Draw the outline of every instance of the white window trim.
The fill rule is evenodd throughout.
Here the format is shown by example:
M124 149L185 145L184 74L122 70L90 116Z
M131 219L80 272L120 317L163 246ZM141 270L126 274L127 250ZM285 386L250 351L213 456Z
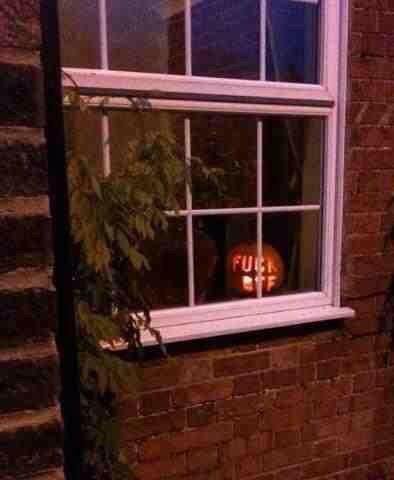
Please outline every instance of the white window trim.
M143 96L150 99L151 108L165 110L226 112L252 114L312 115L326 118L325 155L322 250L322 288L320 292L303 293L206 305L177 308L152 312L153 325L159 329L165 342L181 341L300 324L354 317L354 310L340 307L340 274L342 241L344 157L345 139L345 115L349 8L348 0L322 0L322 42L324 46L321 60L322 70L321 85L291 84L275 82L223 79L190 76L192 59L186 58L186 76L65 68L64 86L72 88L76 83L82 93L97 96L90 99L91 106L104 107L100 95L113 96L104 108L130 108L130 102L121 96ZM101 50L101 64L104 69L108 69L105 11L105 0L100 0ZM108 116L104 113L102 123L104 170L108 174L110 170L108 135ZM190 18L186 18L186 37L190 42ZM143 338L145 344L155 343L147 333ZM278 208L274 211L291 211L292 207ZM302 210L313 209L317 206L303 206ZM188 211L180 213L188 218ZM259 211L270 211L266 206ZM217 210L210 213L221 213Z

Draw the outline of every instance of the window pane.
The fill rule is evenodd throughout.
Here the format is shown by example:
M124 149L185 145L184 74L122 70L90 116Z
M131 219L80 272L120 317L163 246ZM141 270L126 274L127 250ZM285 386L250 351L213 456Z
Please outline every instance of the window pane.
M258 79L260 74L259 55L260 23L259 14L260 16L259 4L258 0L247 0L243 1L235 0L193 0L192 5L192 67L193 75L202 76L250 79Z
M151 270L147 275L146 285L149 290L149 296L152 301L152 308L163 308L179 306L187 306L188 300L187 250L186 229L186 220L183 218L169 219L169 227L167 232L160 232L154 242L145 245L146 255L150 262Z
M323 135L323 120L316 118L276 117L272 116L263 120L263 205L272 205L320 204L321 190Z
M249 289L245 290L239 285L242 280L240 271L233 272L229 266L230 258L234 249L246 248L256 245L256 215L213 215L211 216L194 217L194 248L196 304L203 304L255 296L254 292Z
M76 109L72 110L64 110L64 119L66 143L66 152L69 154L86 157L90 165L94 167L96 174L100 175L103 171L102 143L101 140L101 112L91 110L83 112Z
M61 62L63 66L68 67L95 68L99 68L100 66L98 4L97 0L59 0L59 13L61 57Z
M319 23L320 10L319 5L319 0L314 1L298 0L268 0L267 5L267 80L273 80L285 82L312 83L318 83Z
M128 1L120 0L112 0L107 2L108 20L109 58L110 69L144 72L181 74L185 73L184 8L184 0L157 0L153 1L139 0Z
M251 117L242 117L230 115L221 115L199 114L191 116L191 147L193 171L192 182L193 208L219 208L256 206L257 185L256 187L257 127L256 120ZM218 189L205 180L199 167L199 158L206 167L221 169L215 174L221 187Z
M127 164L130 159L131 151L131 147L136 143L142 142L152 134L163 136L165 141L169 140L174 143L174 152L182 163L184 162L184 120L183 115L174 113L158 112L147 112L113 111L109 113L110 129L111 169L115 173L121 171ZM177 197L181 208L185 208L185 184L180 182Z
M278 271L283 267L283 280L275 283L269 281L270 287L263 288L263 295L274 295L297 292L318 290L320 285L319 265L320 245L320 212L292 212L284 213L263 214L263 242L266 248L268 244L275 251L268 253L266 261L266 268L273 270L268 274L278 275ZM283 262L283 266L274 268L268 265L269 256L279 255L280 260L274 260L278 266Z

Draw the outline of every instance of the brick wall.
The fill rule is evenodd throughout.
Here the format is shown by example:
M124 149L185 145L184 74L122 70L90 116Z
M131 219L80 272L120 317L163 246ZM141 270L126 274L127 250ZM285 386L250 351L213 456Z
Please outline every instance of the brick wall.
M61 426L57 398L59 389L57 356L53 338L55 319L55 299L50 280L51 249L50 226L47 191L47 171L41 106L43 102L39 59L40 37L38 0L15 0L0 2L0 248L0 479L26 478L40 480L62 480Z
M393 413L394 392L393 388L394 364L389 337L380 331L379 315L394 264L394 249L383 250L384 236L392 220L387 207L393 190L394 162L392 158L394 97L394 2L390 0L353 0L349 111L349 141L346 174L345 223L343 294L345 303L357 309L358 317L345 325L333 324L324 329L305 328L208 342L173 349L171 361L150 359L141 367L143 392L138 399L125 399L122 405L124 445L139 477L145 479L200 480L243 479L276 480L282 479L373 480L394 478ZM48 233L47 175L40 115L39 33L37 0L17 0L0 4L0 209L0 478L62 479L62 460L57 395L58 388L56 355L52 336L55 316L54 293L49 282L51 255Z
M125 399L122 405L122 442L139 478L149 480L166 478L173 480L307 480L394 480L394 361L390 336L382 332L381 311L394 267L394 249L389 246L384 250L384 238L394 218L388 207L394 188L394 0L353 0L352 14L345 192L345 224L343 274L343 301L358 311L356 320L331 324L322 329L313 327L207 342L174 348L169 362L153 358L145 361L141 368L143 393L136 399Z

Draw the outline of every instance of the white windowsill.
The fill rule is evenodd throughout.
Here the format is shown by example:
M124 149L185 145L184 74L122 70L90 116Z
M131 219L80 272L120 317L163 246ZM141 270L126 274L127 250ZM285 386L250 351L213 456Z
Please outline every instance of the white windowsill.
M243 318L231 318L179 325L166 326L160 327L160 332L165 344L184 341L188 341L213 337L243 333L282 327L349 318L353 318L355 314L354 310L346 307L342 307L324 306L325 307L301 309L256 315L246 316ZM148 332L142 335L143 345L148 346L157 344Z

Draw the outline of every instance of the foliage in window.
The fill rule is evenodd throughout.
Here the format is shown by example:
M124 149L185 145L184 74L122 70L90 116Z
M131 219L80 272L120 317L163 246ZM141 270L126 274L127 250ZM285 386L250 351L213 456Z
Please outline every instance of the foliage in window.
M129 142L127 154L115 172L105 177L96 173L94 158L88 158L81 153L77 143L69 139L68 170L72 235L74 256L73 263L73 281L79 336L78 344L81 378L81 397L84 439L86 451L84 458L84 472L88 478L116 480L132 474L122 460L118 439L117 402L121 391L136 392L139 377L133 363L125 362L103 348L103 344L112 345L121 338L126 343L129 350L135 353L141 346L141 333L148 330L164 348L158 331L151 327L151 291L149 286L150 264L147 254L154 248L158 233L164 233L168 228L168 220L165 211L179 211L178 190L183 187L189 175L185 167L185 161L169 131L152 133L143 130L143 134L138 141ZM215 196L218 170L212 171L201 162L200 176L204 178L208 187ZM91 113L82 102L83 108L76 112L86 118ZM77 95L72 98L72 102L80 107L81 98Z

